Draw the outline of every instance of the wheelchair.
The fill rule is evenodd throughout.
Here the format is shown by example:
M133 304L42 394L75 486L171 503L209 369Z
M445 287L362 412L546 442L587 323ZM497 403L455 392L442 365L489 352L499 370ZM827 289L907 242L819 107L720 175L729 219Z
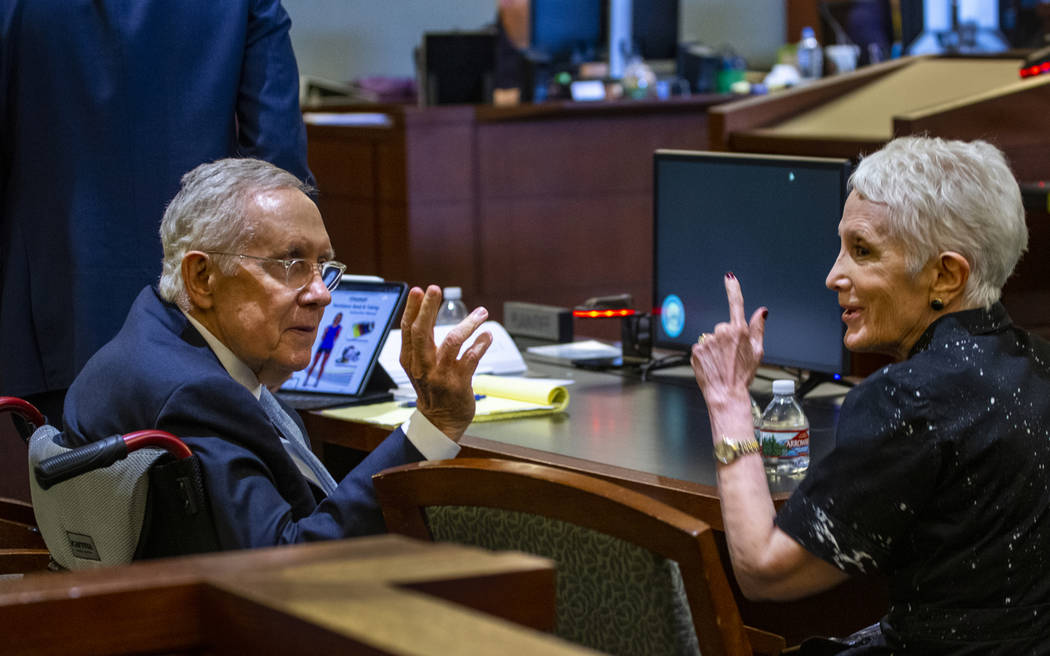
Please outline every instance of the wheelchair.
M30 403L14 397L0 397L0 414L12 413L15 427L28 446L32 505L36 522L51 557L52 569L76 570L123 564L140 559L218 551L219 547L198 459L178 437L160 430L142 430L73 447L66 444L63 433L48 424L42 414Z

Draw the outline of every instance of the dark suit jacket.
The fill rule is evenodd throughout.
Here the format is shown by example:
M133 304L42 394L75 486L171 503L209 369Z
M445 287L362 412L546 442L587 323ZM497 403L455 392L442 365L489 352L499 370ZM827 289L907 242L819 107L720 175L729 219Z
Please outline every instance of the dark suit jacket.
M139 289L155 281L162 253L157 229L165 207L176 192L182 175L199 164L230 156L250 156L267 160L312 183L306 160L305 132L298 104L298 72L288 33L291 21L277 0L0 0L0 364L0 392L21 396L67 387L88 358L116 333Z
M166 430L182 438L200 459L220 545L224 549L256 547L378 533L386 530L371 484L371 475L385 468L424 459L398 428L340 482L336 492L320 501L279 442L279 434L254 396L227 373L200 334L174 305L162 301L152 287L141 291L118 335L93 356L69 390L66 402L65 423L67 443L76 445L145 428ZM302 427L296 411L284 408Z

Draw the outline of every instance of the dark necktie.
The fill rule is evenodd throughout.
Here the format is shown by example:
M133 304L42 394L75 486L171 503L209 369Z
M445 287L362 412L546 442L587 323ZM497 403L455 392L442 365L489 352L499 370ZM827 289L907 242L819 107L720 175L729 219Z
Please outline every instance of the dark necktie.
M262 386L261 391L260 402L267 415L285 439L286 449L293 455L293 459L308 467L313 474L315 480L327 496L334 492L337 485L336 481L309 447L303 434L293 419L287 414L273 395L266 387Z

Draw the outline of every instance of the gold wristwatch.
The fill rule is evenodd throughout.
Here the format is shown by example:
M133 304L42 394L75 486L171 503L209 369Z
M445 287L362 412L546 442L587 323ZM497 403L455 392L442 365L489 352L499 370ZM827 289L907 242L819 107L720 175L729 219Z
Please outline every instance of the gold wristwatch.
M716 460L721 463L727 465L733 462L741 456L760 452L761 448L759 443L753 438L741 441L737 441L723 436L722 440L714 445L713 453Z

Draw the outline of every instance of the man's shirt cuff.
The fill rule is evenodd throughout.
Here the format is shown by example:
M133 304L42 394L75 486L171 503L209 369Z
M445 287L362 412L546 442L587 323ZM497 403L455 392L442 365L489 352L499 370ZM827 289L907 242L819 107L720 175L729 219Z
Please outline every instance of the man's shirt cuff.
M419 452L428 460L439 460L455 458L461 447L438 429L417 409L412 414L409 419L402 424L402 429L408 439Z

